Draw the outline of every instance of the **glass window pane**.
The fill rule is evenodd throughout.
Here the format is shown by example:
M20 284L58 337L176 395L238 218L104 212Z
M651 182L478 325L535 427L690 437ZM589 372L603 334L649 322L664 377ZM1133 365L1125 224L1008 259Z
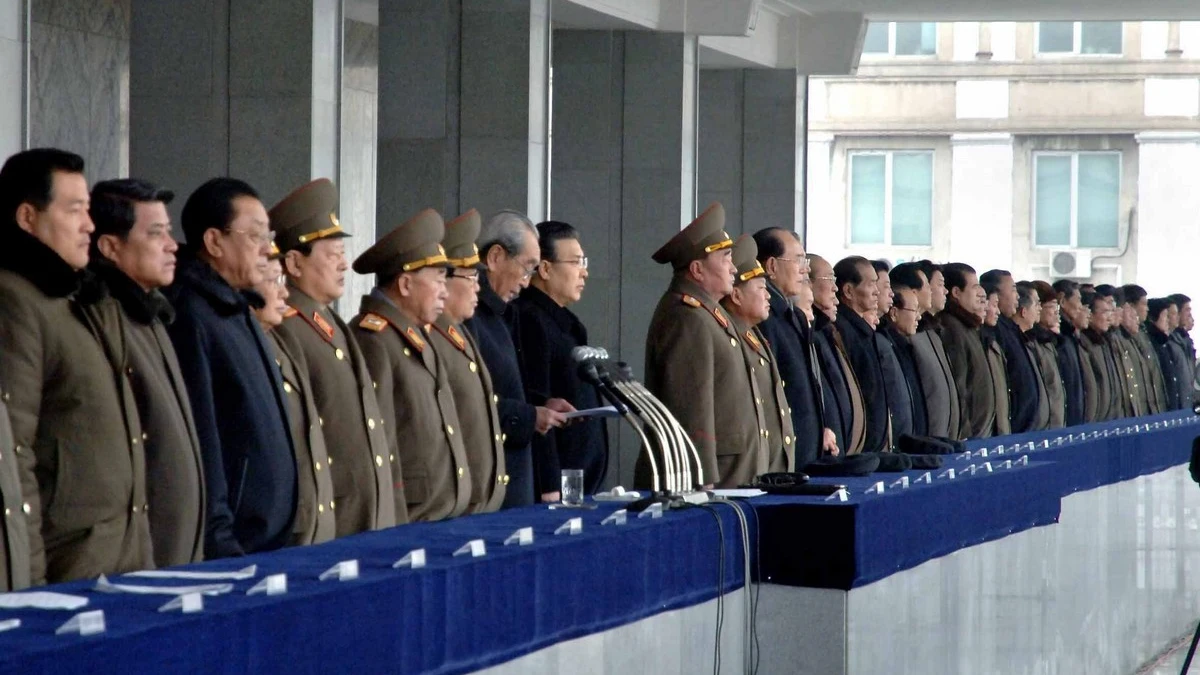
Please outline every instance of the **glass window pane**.
M1074 53L1074 22L1039 22L1039 28L1038 53Z
M1035 155L1036 170L1035 185L1036 196L1035 215L1035 244L1041 246L1070 246L1071 194L1071 160L1070 156Z
M897 22L896 27L896 34L895 55L932 55L936 53L936 23L930 22Z
M859 244L884 243L885 194L885 157L881 155L851 155L851 243Z
M1082 22L1081 26L1080 47L1080 52L1084 54L1122 54L1122 32L1123 24L1119 22Z
M888 41L888 23L884 22L878 23L874 22L870 22L867 27L863 50L864 53L875 54L889 54Z
M1083 247L1109 248L1118 246L1120 179L1120 154L1080 154L1078 161L1078 246Z
M932 226L932 153L898 153L893 156L892 197L892 245L930 245Z

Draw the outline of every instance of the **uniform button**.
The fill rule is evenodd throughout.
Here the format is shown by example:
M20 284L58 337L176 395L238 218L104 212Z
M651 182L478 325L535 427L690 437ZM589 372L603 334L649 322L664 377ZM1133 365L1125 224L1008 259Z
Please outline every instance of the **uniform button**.
M376 455L375 460L377 467L382 467L383 463L383 461L382 456Z
M318 507L319 514L320 513L324 513L325 508L323 504L319 504Z
M8 402L10 399L10 395L7 391L3 393L3 397L2 397L5 402Z
M374 430L376 425L374 420L369 418L367 424L369 429Z
M504 475L503 478L503 483L507 486L510 482L510 476L508 475Z
M142 508L144 513L148 513L149 509L149 505L148 504L144 504Z
M465 471L463 467L459 467L457 470L457 475L459 478L463 478L465 474Z
M496 442L500 442L501 440L501 436L498 434L496 434L494 438Z
M5 516L7 517L11 517L11 509L6 507L5 510Z
M448 424L446 428L448 435L454 435L454 430L452 426Z
M477 367L474 361L470 361L472 362L469 362L469 368L470 372L474 373L477 371Z
M332 461L332 456L328 456L330 457L327 457L326 462L327 466L331 466L333 462Z
M766 361L765 358L760 357L760 366L764 366L766 365Z
M730 340L731 346L735 347L737 346L737 342L736 338L730 338Z
M493 395L493 403L498 403L499 399L498 395Z
M132 439L131 437L131 445L135 445L134 446L138 445L139 441L137 437L133 437Z
M322 470L322 466L320 462L316 461L315 463L314 461L314 470L318 472Z
M769 438L769 430L765 430L764 428L763 433L764 438Z
M138 506L134 505L132 508L132 513L134 514L138 514L140 510Z
M281 360L277 359L275 361L277 367L281 367Z
M148 440L148 434L144 432L143 431L142 437L142 441L144 442Z
M404 356L411 356L411 352L409 348L404 348L403 352Z
M339 348L335 348L335 357L339 360L344 360L345 356L344 351Z
M502 442L506 442L507 438L507 434L502 434L501 437Z
M18 444L14 446L14 452L19 455L21 454L23 450L22 446Z
M329 504L329 508L332 510L335 510L335 502L333 501L332 500Z
M324 422L323 417L318 417L318 421L320 426L322 427L324 426Z
M390 462L395 463L396 459L394 454L390 454L392 455L389 455Z
M289 394L293 392L293 388L292 387L289 383L285 382L283 386L285 393L289 393Z
M373 388L377 390L378 389L378 385L377 381L373 381L372 384L373 384Z
M784 443L785 441L785 445L790 445L792 441L790 436L785 436Z
M134 375L133 374L133 370L132 367L127 367L126 370L126 374L130 376Z

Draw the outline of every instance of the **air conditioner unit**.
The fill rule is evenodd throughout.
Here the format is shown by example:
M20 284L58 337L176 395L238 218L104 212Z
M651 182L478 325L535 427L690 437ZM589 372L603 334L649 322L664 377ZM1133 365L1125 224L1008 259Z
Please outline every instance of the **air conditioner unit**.
M1049 260L1048 264L1051 278L1056 279L1064 278L1069 279L1083 279L1092 277L1092 253L1088 250L1066 249L1050 249L1049 254Z

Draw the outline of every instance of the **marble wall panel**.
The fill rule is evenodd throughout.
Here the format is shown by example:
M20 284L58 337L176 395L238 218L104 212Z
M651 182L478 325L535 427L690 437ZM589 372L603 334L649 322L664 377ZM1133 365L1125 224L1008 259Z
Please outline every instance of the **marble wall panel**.
M30 55L31 59L30 106L30 141L33 146L56 146L82 154L87 164L87 175L90 181L127 175L129 164L129 52L130 0L31 0Z

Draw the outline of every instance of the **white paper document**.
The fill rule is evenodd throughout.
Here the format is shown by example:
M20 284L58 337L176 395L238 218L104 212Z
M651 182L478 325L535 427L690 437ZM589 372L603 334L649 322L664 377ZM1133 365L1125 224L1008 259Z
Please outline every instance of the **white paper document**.
M251 565L240 570L225 572L173 570L168 569L160 570L146 570L129 573L122 576L131 577L166 579L213 580L246 580L254 578L257 572L256 565Z
M755 497L767 494L765 491L754 488L741 488L737 489L718 489L710 490L714 495L727 498L746 498Z
M564 414L565 419L569 420L577 418L604 417L612 417L619 416L616 408L612 406L603 406L601 407L573 411Z
M23 608L73 610L81 608L88 604L88 599L84 597L45 591L33 591L29 592L22 592L0 593L0 609L25 609Z
M115 584L109 581L106 576L101 574L93 590L104 592L115 593L126 593L148 595L158 594L163 595L181 595L189 593L198 593L211 596L227 593L233 590L233 583L218 584L179 586L149 586L126 584Z

